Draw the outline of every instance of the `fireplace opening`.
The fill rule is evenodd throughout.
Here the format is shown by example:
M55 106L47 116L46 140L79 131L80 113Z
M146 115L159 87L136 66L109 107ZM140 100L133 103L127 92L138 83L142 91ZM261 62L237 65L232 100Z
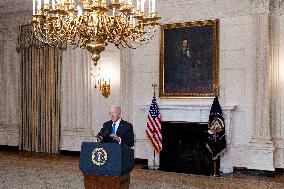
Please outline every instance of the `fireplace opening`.
M162 122L162 133L163 139L162 143L163 147L162 151L160 153L160 170L164 171L175 172L179 172L192 174L205 175L210 175L212 172L212 164L211 155L206 146L206 134L208 126L207 123L178 122Z

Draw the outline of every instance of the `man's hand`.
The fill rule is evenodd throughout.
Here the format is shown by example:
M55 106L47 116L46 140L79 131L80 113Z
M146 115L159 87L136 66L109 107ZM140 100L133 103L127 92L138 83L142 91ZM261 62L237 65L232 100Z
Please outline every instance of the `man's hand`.
M111 134L110 137L111 137L115 140L119 142L117 143L120 143L120 137L119 137L115 134Z

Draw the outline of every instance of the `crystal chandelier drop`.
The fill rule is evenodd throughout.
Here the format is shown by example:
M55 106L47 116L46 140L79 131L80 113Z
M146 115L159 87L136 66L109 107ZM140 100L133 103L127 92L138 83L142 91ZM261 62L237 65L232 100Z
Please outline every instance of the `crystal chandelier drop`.
M155 10L155 0L148 0L147 5L147 12L145 6L145 0L136 0L135 4L132 0L79 0L76 2L73 0L33 0L33 18L31 22L33 26L35 35L41 42L51 45L61 45L66 42L75 47L85 48L92 53L92 59L96 65L100 57L100 53L104 51L105 47L108 43L112 43L119 48L136 48L141 45L148 42L154 35L160 18Z

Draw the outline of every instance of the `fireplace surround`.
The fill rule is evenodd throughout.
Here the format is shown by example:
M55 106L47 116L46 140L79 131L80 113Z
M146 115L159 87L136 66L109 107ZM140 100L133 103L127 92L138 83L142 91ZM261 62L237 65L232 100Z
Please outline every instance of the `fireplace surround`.
M213 173L212 164L212 160L210 152L206 149L207 127L208 129L207 123L178 122L162 122L163 149L160 153L160 170L164 171L188 173L193 174L210 175Z

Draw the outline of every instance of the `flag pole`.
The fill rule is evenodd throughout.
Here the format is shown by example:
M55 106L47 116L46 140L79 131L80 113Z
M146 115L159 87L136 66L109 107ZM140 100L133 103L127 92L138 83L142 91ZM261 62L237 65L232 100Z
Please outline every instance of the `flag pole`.
M156 97L155 94L156 96L156 90L157 84L155 83L152 84L153 90L153 96ZM155 150L153 150L153 156L154 154L153 159L153 168L154 170L156 166L155 157Z
M154 170L156 166L155 159L155 150L153 150L154 154L153 163L153 168Z
M155 97L157 84L155 83L152 84L152 85L154 93L154 97Z
M216 164L216 160L213 160L213 173L214 171L213 176L217 177L215 176L219 176L217 174Z

